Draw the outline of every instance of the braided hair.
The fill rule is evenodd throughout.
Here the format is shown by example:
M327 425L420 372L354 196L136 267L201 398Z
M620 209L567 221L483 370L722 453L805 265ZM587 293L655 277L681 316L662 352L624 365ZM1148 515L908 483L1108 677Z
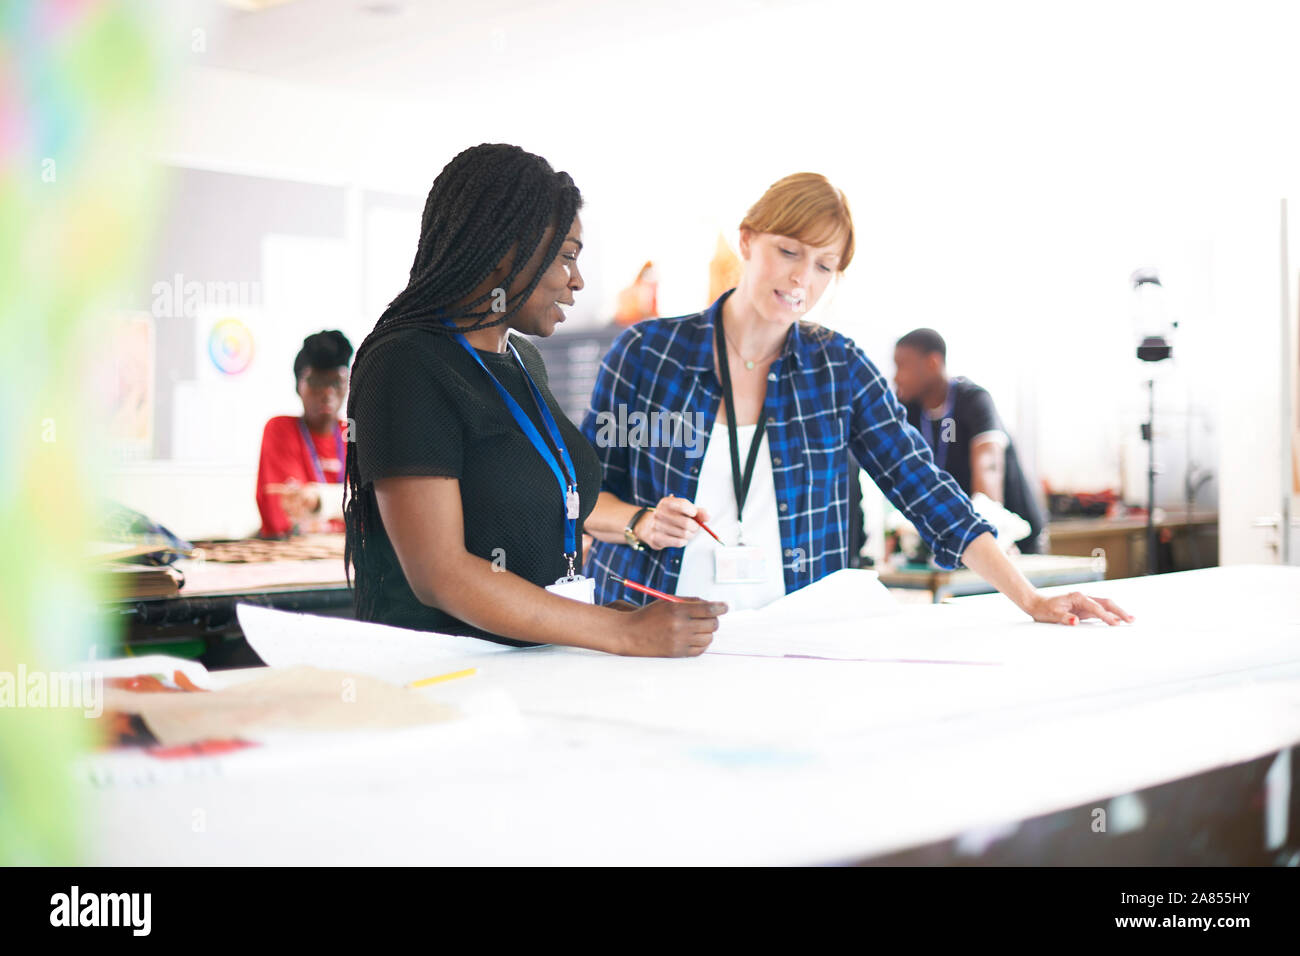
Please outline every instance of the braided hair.
M467 333L506 324L523 307L561 248L583 200L569 173L555 171L544 158L507 144L481 144L458 153L437 176L429 192L422 216L420 237L406 288L394 298L357 350L353 368L354 377L364 372L367 355L376 342L398 331L415 328L434 334ZM384 585L382 564L373 560L371 533L380 524L376 496L362 493L354 437L349 435L344 476L345 572L352 587L352 570L357 569L353 602L358 620L376 620L382 611ZM501 312L493 311L494 289L469 298L509 256L511 268L499 287L509 290L538 249L549 226L556 230L527 286ZM348 420L355 420L352 407L357 391L349 396ZM470 321L454 329L447 321Z

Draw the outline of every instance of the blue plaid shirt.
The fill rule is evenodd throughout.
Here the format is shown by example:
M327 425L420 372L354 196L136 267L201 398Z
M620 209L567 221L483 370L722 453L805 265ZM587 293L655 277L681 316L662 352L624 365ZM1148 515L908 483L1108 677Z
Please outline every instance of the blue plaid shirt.
M764 407L777 505L787 594L849 565L849 450L881 490L917 528L942 568L955 568L968 544L981 533L997 531L973 510L969 500L951 475L937 467L924 437L907 423L905 411L874 364L851 339L811 322L793 323L782 352L770 367ZM581 428L603 465L603 489L630 503L651 506L670 493L694 501L704 451L723 395L713 362L714 324L728 293L724 293L707 311L684 317L641 321L621 333L605 357ZM587 557L585 572L595 578L598 604L623 599L638 603L638 596L611 581L610 572L674 594L684 549L636 550L626 545L595 541ZM639 426L635 413L659 413L659 428Z

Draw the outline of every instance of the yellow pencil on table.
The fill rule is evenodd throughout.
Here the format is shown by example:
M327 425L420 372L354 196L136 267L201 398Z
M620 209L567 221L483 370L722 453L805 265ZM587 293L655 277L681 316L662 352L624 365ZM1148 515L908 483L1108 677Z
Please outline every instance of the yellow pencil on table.
M463 677L471 676L476 673L476 667L463 670L430 677L409 683L407 688L417 688L447 681Z

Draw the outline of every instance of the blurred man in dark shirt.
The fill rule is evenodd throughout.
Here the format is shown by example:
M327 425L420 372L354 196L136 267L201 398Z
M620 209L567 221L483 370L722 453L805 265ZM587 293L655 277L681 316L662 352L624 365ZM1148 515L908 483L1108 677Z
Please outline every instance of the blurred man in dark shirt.
M896 342L894 380L898 397L906 409L909 423L920 431L933 452L937 466L949 472L969 497L980 492L1030 523L1031 533L1016 543L1021 553L1042 553L1045 522L1032 489L1020 465L1013 441L1001 422L990 393L964 377L949 378L946 369L946 343L935 330L922 328L908 333Z

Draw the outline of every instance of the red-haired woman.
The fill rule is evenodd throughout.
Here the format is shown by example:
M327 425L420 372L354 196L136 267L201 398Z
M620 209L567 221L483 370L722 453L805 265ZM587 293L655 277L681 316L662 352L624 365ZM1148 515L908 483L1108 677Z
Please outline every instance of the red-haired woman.
M1093 616L1113 625L1133 618L1111 601L1075 593L1052 597L1041 595L997 547L994 527L978 515L952 476L937 468L925 439L914 429L876 366L851 339L802 318L853 258L855 232L845 196L819 174L801 172L778 181L752 207L740 225L740 253L745 265L739 284L698 315L641 321L621 334L605 358L582 429L602 460L602 492L585 528L596 538L586 566L596 577L597 601L638 598L619 589L619 577L667 591L726 601L730 608L758 607L849 565L849 451L889 499L913 522L943 568L966 564L1038 621L1068 623ZM707 522L721 542L702 534L697 518Z

